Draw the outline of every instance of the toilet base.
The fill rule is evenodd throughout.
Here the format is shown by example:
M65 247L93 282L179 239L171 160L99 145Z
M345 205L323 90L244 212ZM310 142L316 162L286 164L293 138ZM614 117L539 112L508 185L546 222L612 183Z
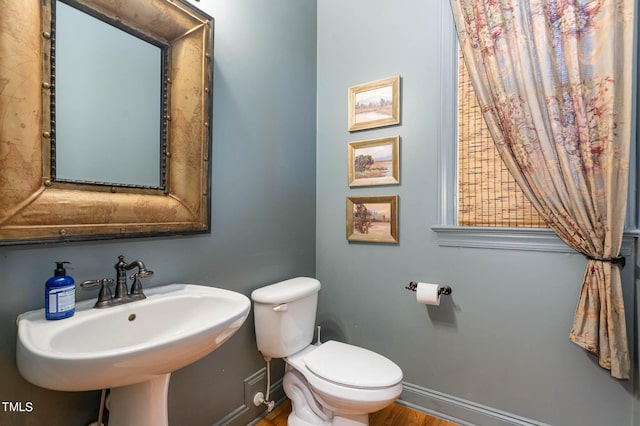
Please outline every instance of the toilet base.
M287 370L283 379L283 386L286 394L291 401L292 411L288 418L288 426L369 426L368 413L341 415L337 415L328 411L321 406L311 392L303 375L294 369L287 365Z
M293 411L288 418L288 426L361 426L365 426L369 425L368 415L364 414L344 417L342 416L334 416L331 421L326 421L318 420L320 423L312 423L297 417Z

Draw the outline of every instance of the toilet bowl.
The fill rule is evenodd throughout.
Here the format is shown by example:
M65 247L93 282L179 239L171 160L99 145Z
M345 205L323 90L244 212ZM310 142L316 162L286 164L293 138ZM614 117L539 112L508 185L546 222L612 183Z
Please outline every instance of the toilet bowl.
M329 341L319 346L310 346L286 359L287 372L294 370L302 374L312 393L323 408L339 416L350 416L374 412L384 408L398 398L402 390L402 372L398 366L386 358L374 352L351 345L334 341Z
M283 384L285 393L292 401L292 411L287 422L290 426L329 425L368 425L368 414L386 407L399 397L402 390L402 371L395 363L381 355L369 350L337 341L330 341L317 345L311 345L317 305L317 295L321 285L316 279L302 277L285 281L255 290L251 296L254 302L254 315L258 348L264 357L283 358L287 364Z

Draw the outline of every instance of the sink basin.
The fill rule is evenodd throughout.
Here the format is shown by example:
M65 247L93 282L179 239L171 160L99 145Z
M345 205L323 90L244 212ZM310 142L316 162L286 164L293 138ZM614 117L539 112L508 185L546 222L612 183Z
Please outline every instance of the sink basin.
M242 294L218 288L191 284L172 284L145 289L147 299L104 309L93 309L95 299L77 303L75 316L67 319L55 321L46 321L43 310L27 312L18 316L17 365L22 375L32 383L48 389L68 391L81 391L133 386L124 399L135 398L129 393L140 394L139 389L155 393L155 388L163 388L165 403L169 374L207 355L221 345L237 331L247 318L250 308L250 300ZM156 419L149 424L163 424ZM144 420L136 420L136 424L145 424ZM115 398L112 391L112 413ZM147 407L155 411L159 407Z
M147 299L104 309L93 309L94 300L78 302L74 317L51 322L45 319L43 310L28 312L18 316L17 364L22 376L36 385L53 390L82 391L115 387L141 382L156 376L177 370L209 354L235 333L245 320L250 308L250 300L242 294L218 288L189 284L173 284L145 290Z

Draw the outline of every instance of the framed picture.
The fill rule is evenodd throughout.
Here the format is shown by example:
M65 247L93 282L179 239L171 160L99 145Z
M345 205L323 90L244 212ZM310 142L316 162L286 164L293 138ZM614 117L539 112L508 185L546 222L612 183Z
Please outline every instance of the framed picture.
M398 243L398 195L392 195L390 196L375 196L347 197L346 208L346 236L348 241L358 241L382 243Z
M350 187L357 186L390 185L399 184L399 136L390 137L349 143L348 148L348 181Z
M396 76L379 80L355 86L349 87L348 92L348 131L354 131L398 124L400 121L400 76Z

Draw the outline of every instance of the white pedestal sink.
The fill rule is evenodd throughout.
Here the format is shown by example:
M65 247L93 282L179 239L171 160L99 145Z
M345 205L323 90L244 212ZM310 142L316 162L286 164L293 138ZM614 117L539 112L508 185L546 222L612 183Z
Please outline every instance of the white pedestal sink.
M247 318L250 308L250 300L242 294L218 288L191 284L171 284L144 290L148 299L102 309L93 308L95 300L78 302L74 317L56 321L46 321L43 310L27 312L18 316L17 365L22 375L33 384L49 389L67 391L84 391L111 388L110 425L154 426L167 425L167 395L170 373L196 361L216 349L235 333Z

